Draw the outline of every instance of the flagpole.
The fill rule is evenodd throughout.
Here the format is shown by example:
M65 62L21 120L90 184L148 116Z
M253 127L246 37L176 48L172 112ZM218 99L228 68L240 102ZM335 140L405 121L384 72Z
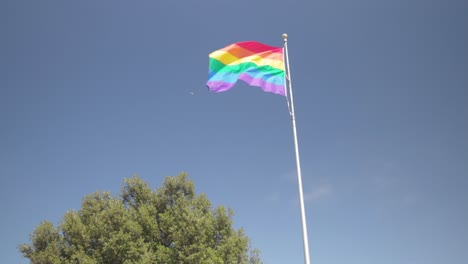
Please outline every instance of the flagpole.
M289 95L290 109L289 109L292 121L294 139L296 162L297 170L297 174L299 194L300 205L302 226L304 250L305 264L310 264L309 247L308 242L308 238L306 218L304 202L303 194L302 181L300 161L298 145L297 133L295 116L293 95L290 70L289 63L287 41L287 33L282 35L284 42L284 52L286 67L286 77L289 89ZM286 96L288 93L286 90Z

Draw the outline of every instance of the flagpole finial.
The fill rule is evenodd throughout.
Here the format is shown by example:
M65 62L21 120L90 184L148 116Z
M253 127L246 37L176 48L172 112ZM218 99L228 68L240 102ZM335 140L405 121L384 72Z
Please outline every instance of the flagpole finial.
M282 36L284 41L286 42L288 37L288 36L285 32Z

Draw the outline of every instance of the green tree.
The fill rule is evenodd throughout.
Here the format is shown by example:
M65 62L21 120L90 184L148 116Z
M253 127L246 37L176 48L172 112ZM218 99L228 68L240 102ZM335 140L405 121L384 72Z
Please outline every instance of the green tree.
M31 243L19 245L20 252L34 264L76 263L83 264L119 264L142 263L181 264L245 264L262 264L257 249L250 249L248 237L241 230L234 230L232 221L233 211L222 206L214 208L204 194L197 195L192 181L187 179L187 175L183 173L175 177L167 177L161 187L153 192L146 183L137 176L125 179L119 197L113 197L109 192L98 192L85 196L80 210L66 212L58 226L46 221L39 224L31 235Z

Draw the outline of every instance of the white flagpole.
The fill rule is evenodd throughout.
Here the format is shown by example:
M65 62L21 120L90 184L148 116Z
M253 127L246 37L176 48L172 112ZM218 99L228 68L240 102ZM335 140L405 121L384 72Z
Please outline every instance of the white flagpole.
M290 100L290 113L292 121L294 138L295 151L297 170L298 184L300 204L301 216L303 237L305 264L310 264L309 247L308 242L308 238L306 218L304 202L303 194L302 181L300 161L298 145L297 133L295 117L293 95L289 63L287 43L287 33L282 35L284 42L284 52L286 68L286 77L289 89L289 98L288 103ZM288 95L287 88L286 89L286 95Z

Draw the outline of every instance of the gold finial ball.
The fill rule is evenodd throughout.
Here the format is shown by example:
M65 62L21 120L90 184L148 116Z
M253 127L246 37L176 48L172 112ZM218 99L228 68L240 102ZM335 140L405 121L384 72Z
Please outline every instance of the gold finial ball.
M288 36L285 32L282 36L284 40L287 40Z

